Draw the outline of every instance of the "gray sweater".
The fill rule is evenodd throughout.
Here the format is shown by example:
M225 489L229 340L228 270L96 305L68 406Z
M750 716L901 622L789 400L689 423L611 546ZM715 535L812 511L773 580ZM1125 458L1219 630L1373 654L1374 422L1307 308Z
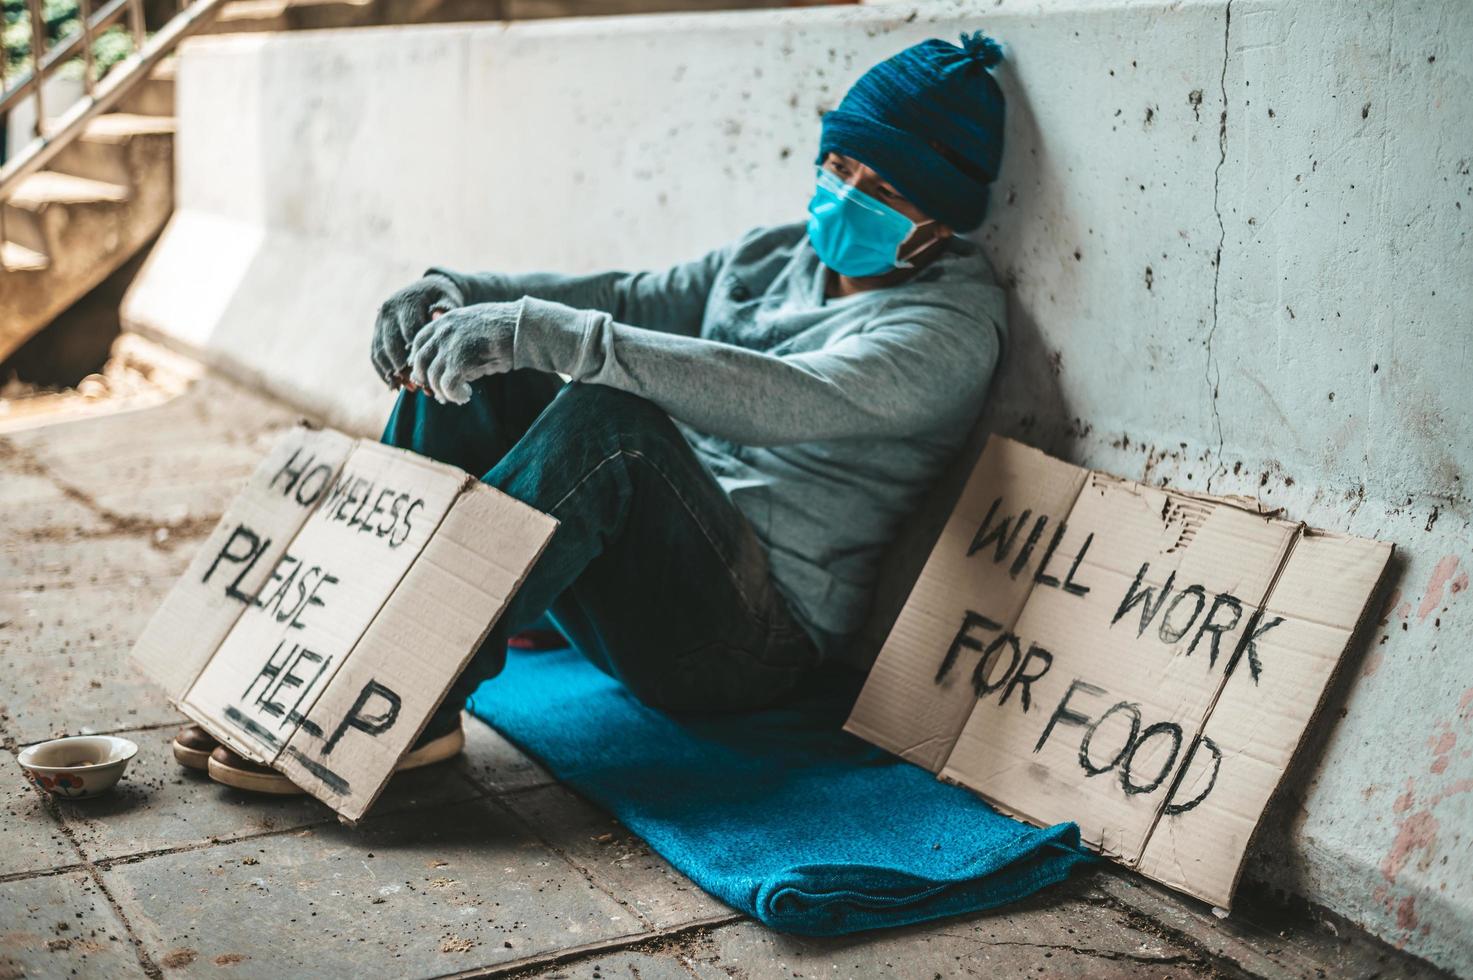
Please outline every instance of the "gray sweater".
M1005 337L1005 300L989 262L974 243L952 238L945 253L905 284L834 299L824 298L824 271L800 223L752 230L731 244L692 261L660 271L585 275L464 273L435 268L461 286L468 303L527 299L517 328L513 366L561 372L579 381L604 384L646 397L666 410L767 547L774 581L826 657L842 657L845 645L865 618L883 550L904 518L953 457L982 407Z

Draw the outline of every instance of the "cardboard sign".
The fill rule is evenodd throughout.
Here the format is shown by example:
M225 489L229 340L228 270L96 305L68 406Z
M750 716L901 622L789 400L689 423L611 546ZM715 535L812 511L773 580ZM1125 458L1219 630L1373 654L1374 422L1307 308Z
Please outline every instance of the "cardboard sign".
M402 450L304 426L288 432L259 466L139 638L131 656L184 713L245 758L277 768L352 823L367 811L449 687L479 646L553 533L557 521L451 467Z
M1228 908L1251 834L1298 745L1391 557L1392 545L1323 532L1258 512L1253 502L1157 489L1073 466L1007 439L991 438L868 677L845 729L975 791L1003 811L1041 826L1075 820L1089 846L1151 878Z

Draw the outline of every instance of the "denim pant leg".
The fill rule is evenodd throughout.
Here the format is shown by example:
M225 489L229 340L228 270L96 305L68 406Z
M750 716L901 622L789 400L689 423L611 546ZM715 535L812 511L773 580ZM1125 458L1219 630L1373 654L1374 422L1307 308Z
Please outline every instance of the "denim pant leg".
M474 474L486 473L506 454L553 398L564 383L557 374L526 369L486 377L472 386L472 398L465 406L443 405L425 394L402 391L380 439L382 443L407 449Z
M441 711L456 711L479 684L503 669L507 636L530 623L547 608L578 649L647 703L672 709L744 708L772 702L787 694L820 658L773 584L761 542L664 411L648 400L607 387L574 382L563 385L483 477L483 481L559 519L559 527L489 636L451 690ZM402 395L385 440L465 467L488 460L515 425L492 418L511 393L502 375L480 381L468 406L440 406L421 395Z

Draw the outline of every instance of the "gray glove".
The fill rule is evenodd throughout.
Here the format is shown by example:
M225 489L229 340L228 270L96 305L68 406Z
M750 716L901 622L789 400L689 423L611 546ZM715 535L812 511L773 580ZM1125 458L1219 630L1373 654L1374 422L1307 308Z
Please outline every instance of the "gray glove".
M511 370L516 331L522 308L521 302L485 303L462 307L441 315L416 335L409 350L410 382L425 388L440 403L466 404L471 396L470 383L482 377Z
M390 296L381 306L378 312L371 350L371 356L376 372L391 388L401 384L409 366L409 349L416 336L434 315L464 306L464 299L458 287L447 277L431 273Z

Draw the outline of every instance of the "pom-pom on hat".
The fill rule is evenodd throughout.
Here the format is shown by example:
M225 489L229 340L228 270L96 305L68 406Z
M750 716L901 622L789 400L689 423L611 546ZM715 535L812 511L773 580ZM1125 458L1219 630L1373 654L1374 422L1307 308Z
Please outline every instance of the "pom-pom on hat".
M1004 95L989 70L1003 59L1002 47L996 41L979 31L961 35L961 46L934 38L919 42L871 68L854 83L837 108L823 116L817 163L831 151L849 156L872 168L927 215L963 232L976 229L986 216L990 185L1000 170L1004 135Z

